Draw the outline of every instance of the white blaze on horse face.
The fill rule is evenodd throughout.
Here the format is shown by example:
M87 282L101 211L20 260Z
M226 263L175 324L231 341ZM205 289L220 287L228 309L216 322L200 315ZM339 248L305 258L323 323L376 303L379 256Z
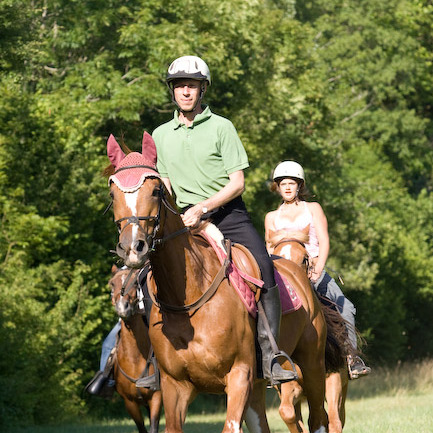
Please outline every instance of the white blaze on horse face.
M129 208L131 216L137 216L137 202L139 190L132 193L128 193L124 194L126 206ZM137 236L139 228L137 224L133 224L131 232L132 236L131 235L130 255L129 259L133 261L137 260L137 255L136 257L135 251L133 247L136 243L137 239Z
M283 257L289 260L291 260L291 245L286 245L282 247L280 254Z
M132 217L133 216L137 216L137 202L138 194L138 190L132 193L126 193L124 194L126 206L130 209Z
M326 428L323 426L321 427L317 430L314 432L312 433L326 433Z

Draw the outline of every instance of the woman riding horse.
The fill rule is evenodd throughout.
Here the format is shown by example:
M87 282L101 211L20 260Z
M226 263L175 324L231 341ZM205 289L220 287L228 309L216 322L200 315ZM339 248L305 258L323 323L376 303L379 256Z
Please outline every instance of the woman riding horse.
M355 353L357 346L357 338L355 330L355 316L356 310L354 306L344 295L337 283L325 270L325 266L329 251L329 240L327 220L322 208L318 202L306 202L308 194L305 184L305 175L302 166L294 161L285 161L277 165L274 171L271 189L279 194L282 198L283 202L278 209L267 214L265 220L265 233L268 251L273 254L274 247L270 239L278 237L278 233L283 233L289 231L308 232L309 239L305 246L310 259L309 277L318 293L330 299L336 306L343 317L348 323L347 329L349 342ZM359 356L349 356L348 363L350 378L354 379L369 374L371 370Z

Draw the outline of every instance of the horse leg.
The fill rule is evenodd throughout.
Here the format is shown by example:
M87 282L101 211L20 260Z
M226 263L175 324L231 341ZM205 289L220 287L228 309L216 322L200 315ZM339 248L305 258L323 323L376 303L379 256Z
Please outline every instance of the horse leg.
M149 433L158 433L162 403L162 399L161 392L155 392L152 396L152 398L148 401L148 405L149 409L148 411L150 423L150 428Z
M130 400L126 398L124 398L125 407L127 411L130 415L134 421L137 427L139 433L147 433L147 431L144 424L144 421L139 404L132 400Z
M340 371L341 380L342 384L341 403L340 408L340 418L342 425L342 429L344 428L345 422L345 404L348 390L349 378L347 370L344 366Z
M248 405L251 392L252 393L253 373L250 367L246 364L234 366L226 376L226 389L225 389L227 396L227 412L226 419L223 430L223 433L239 433L242 429L242 425L243 417Z
M341 376L339 372L334 372L329 375L326 380L326 397L328 409L329 427L329 433L341 433L343 428L341 417L341 407L343 403L342 386Z
M161 371L161 386L163 403L166 421L165 433L182 433L189 405L195 397L196 393L194 386L190 382L184 381L177 381Z
M302 433L308 433L308 431L303 422L302 414L301 409L301 400L300 400L295 404L295 408L296 418L300 427Z
M308 424L311 433L326 433L328 426L328 417L324 407L325 393L325 377L324 356L322 360L317 360L304 370L305 371L304 378L304 392L307 398L309 409L309 415Z
M302 389L297 380L281 384L281 391L280 396L281 400L279 408L279 412L280 416L287 426L290 433L308 433L303 424L300 406L302 393Z
M250 403L245 413L244 419L250 433L262 433L269 432L269 428L266 415L266 382L262 380L257 380L254 384L253 389L251 394Z

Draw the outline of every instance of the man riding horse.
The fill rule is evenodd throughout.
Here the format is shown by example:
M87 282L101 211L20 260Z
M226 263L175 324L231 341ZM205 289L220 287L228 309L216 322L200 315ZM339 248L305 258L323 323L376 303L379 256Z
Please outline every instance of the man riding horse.
M174 103L178 106L173 119L157 128L153 134L158 156L157 168L167 189L175 193L177 205L183 210L183 221L186 227L195 227L202 219L209 219L217 226L224 236L234 242L244 245L251 251L259 265L264 283L261 300L274 338L278 340L281 316L281 307L278 288L274 278L274 269L263 240L253 226L241 196L244 189L244 175L243 170L249 166L248 159L244 148L232 123L227 119L212 113L209 107L201 103L207 89L211 84L211 76L208 66L201 58L194 56L184 56L173 61L169 68L166 81ZM271 358L273 353L262 317L258 317L258 338L261 351L263 376L274 383L279 383L295 379L295 373L283 369L278 362L272 362Z
M157 128L152 135L157 148L158 163L157 167L163 181L168 190L175 193L177 205L183 210L182 220L187 227L196 227L201 220L208 219L219 228L225 238L245 246L250 250L259 265L264 283L261 293L261 300L266 317L262 314L258 314L257 331L259 347L258 358L262 361L258 368L258 375L275 384L287 382L296 378L295 372L283 369L275 357L270 337L278 341L281 317L281 305L278 286L274 278L274 268L262 238L255 229L249 216L241 196L245 188L243 170L249 166L248 157L235 128L229 120L211 112L210 108L202 103L207 87L211 85L211 76L208 66L201 58L194 56L183 56L173 61L168 70L166 81L173 101L177 106L173 119ZM154 386L154 377L144 377L135 384L139 387ZM265 322L267 318L272 335L268 335ZM100 387L99 383L94 385L95 395Z

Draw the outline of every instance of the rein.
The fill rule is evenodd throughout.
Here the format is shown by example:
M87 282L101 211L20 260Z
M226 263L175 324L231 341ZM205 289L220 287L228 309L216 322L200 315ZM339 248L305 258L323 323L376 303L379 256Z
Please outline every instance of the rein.
M131 276L132 276L135 269L133 268L131 268L129 272L127 277L123 283L122 286L120 293L120 294L122 297L128 295L131 289L134 285L135 281L134 279L131 280ZM137 280L138 278L138 272L137 274ZM130 283L129 285L127 284Z
M143 221L156 221L151 234L146 234L148 241L148 245L150 245L149 252L154 252L157 247L174 238L189 231L189 227L184 227L161 238L156 237L160 228L162 207L176 215L180 215L178 211L169 203L164 193L161 179L158 193L159 201L157 214L149 216L131 216L123 217L115 221L119 228L120 234L130 224L138 225L139 229L145 232L138 222ZM225 260L222 266L214 278L210 286L200 298L191 304L179 306L170 305L158 300L154 293L150 289L148 292L153 303L161 310L174 313L183 313L194 312L202 306L214 295L222 281L227 277L227 272L231 259L231 244L228 240L226 247L228 252ZM121 295L123 296L128 293L132 286L133 282L128 286L129 281L133 272L132 268L122 287ZM132 165L123 167L116 170L114 174L122 170L137 168L149 168L155 171L155 168L143 165ZM120 223L127 220L127 224L120 230ZM106 210L107 212L112 202Z
M219 286L227 276L227 271L231 261L231 243L228 239L226 242L227 255L223 264L214 278L208 289L203 293L201 297L192 303L180 306L171 305L160 301L152 291L153 290L148 290L148 294L155 306L157 306L161 311L165 311L171 313L176 313L180 314L185 313L194 312L210 300L211 298L216 292Z
M283 238L276 242L273 246L275 248L281 244L287 242L295 242L299 244L303 247L305 247L305 243L295 238Z

